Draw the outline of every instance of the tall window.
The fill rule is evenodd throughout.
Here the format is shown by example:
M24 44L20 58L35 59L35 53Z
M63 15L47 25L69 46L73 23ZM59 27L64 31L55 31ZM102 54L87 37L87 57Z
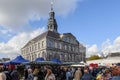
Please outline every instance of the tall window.
M50 40L48 43L49 48L50 47L53 47L53 42Z
M37 44L35 44L35 50L37 50Z
M31 45L29 48L29 49L31 53Z
M60 43L58 41L57 46L57 48L60 49Z
M42 49L44 46L44 41L42 41Z
M68 36L67 38L67 42L70 42L70 40Z
M67 41L67 37L64 37L64 41L68 42Z
M37 56L34 52L34 61L37 57Z
M38 43L38 49L40 49L40 43Z
M65 43L65 50L67 50L67 45Z
M73 51L75 51L75 47L73 45Z
M26 53L30 52L29 51L29 48L27 47Z
M59 48L62 49L62 45L63 44L59 43Z
M34 46L32 44L32 51L34 51Z
M57 48L57 42L55 42L55 48Z

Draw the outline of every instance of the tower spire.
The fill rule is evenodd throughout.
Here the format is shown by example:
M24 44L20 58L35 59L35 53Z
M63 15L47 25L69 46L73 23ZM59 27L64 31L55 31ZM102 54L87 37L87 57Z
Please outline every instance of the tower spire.
M55 14L53 10L53 0L51 2L51 10L49 14L48 25L47 24L48 27L49 32L50 31L57 32L57 23L55 18Z

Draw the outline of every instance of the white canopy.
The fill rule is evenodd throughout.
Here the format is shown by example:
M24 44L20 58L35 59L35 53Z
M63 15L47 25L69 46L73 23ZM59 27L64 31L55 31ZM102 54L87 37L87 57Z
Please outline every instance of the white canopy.
M87 61L87 64L93 63L97 63L97 64L101 63L106 64L119 63L120 63L120 57L111 57L109 58L96 60Z
M70 66L74 67L84 67L86 65L78 64L75 64Z
M84 64L86 62L82 61L80 63Z
M80 62L72 65L70 66L75 67L84 67L88 65L83 61Z

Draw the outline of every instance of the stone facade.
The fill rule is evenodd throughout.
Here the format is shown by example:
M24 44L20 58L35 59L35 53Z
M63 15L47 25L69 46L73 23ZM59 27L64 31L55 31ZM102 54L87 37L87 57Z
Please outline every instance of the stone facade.
M86 53L86 48L76 40L76 39L71 33L67 33L59 34L57 31L57 26L58 28L56 21L54 17L54 13L55 14L53 10L49 13L50 17L48 20L48 31L45 32L28 42L21 50L22 56L26 59L33 61L37 58L39 57L43 57L46 60L51 60L53 58L57 58L64 62L76 62L85 61Z

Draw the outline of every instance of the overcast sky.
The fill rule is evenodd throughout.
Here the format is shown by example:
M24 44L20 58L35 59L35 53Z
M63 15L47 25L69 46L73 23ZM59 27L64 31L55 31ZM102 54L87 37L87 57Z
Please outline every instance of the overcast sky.
M106 55L110 52L116 52L120 51L120 21L120 0L68 0L53 0L54 5L53 5L56 16L56 18L58 25L58 29L59 33L63 33L70 32L74 35L75 35L78 40L79 41L88 48L86 53L87 57L91 55L95 55L99 54L100 55L102 53ZM20 54L20 48L24 46L28 41L42 33L47 30L47 23L49 15L48 15L50 11L50 4L51 0L0 0L0 57L14 57Z

